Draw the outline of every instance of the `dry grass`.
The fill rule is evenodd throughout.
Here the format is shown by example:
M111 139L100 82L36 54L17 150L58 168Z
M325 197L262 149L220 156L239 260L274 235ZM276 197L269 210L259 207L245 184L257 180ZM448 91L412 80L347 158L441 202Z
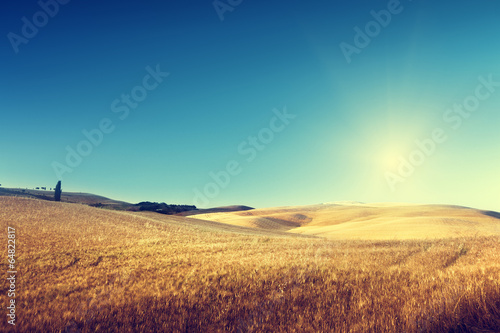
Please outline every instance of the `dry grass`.
M119 332L443 332L500 332L500 237L467 237L451 239L394 241L334 241L238 227L169 216L106 211L79 205L15 198L0 198L0 221L4 236L7 226L16 227L18 283L16 331L73 332L114 331ZM0 301L4 309L7 300L6 284L1 284ZM0 270L7 271L6 259L1 261ZM0 328L9 329L4 316Z

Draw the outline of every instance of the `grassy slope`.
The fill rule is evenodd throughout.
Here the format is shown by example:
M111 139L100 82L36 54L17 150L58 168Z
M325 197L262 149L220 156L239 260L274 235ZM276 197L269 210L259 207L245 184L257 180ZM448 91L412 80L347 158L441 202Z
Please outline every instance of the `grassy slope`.
M17 332L60 331L85 332L101 331L134 332L140 331L191 332L239 331L244 332L342 332L355 331L400 332L427 332L480 329L492 331L500 330L500 246L498 237L465 237L453 240L387 241L333 241L188 219L149 213L138 214L105 210L79 205L18 198L0 197L0 223L3 231L9 226L16 228L18 281L17 310ZM6 283L0 286L0 303L6 305ZM6 260L1 260L0 270L7 271ZM6 329L7 323L2 319L0 329Z

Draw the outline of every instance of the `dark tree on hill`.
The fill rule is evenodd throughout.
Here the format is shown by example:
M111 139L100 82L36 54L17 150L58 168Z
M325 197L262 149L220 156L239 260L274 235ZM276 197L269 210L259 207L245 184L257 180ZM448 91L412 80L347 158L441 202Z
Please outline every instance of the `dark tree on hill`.
M62 194L61 185L61 181L58 181L58 182L55 189L55 201L61 201L61 192Z

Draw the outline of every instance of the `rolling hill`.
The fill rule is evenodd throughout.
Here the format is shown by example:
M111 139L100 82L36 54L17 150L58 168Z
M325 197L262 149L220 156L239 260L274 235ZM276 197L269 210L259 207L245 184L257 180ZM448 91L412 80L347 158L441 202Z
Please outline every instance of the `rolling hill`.
M380 203L376 204L346 203L342 202L305 206L268 208L234 212L225 212L197 215L196 218L209 220L228 224L262 229L286 231L293 233L326 237L333 239L427 239L472 236L487 236L500 234L500 214L496 212L486 211L463 207L444 205L424 205Z

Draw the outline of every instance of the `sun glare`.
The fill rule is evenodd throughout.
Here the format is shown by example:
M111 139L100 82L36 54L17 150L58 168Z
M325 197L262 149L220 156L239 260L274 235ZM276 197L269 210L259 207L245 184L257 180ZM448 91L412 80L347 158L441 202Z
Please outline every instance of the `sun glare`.
M392 172L397 169L400 162L400 158L404 156L405 150L401 147L391 146L393 147L385 147L378 156L379 160L378 163L381 168L385 171Z

